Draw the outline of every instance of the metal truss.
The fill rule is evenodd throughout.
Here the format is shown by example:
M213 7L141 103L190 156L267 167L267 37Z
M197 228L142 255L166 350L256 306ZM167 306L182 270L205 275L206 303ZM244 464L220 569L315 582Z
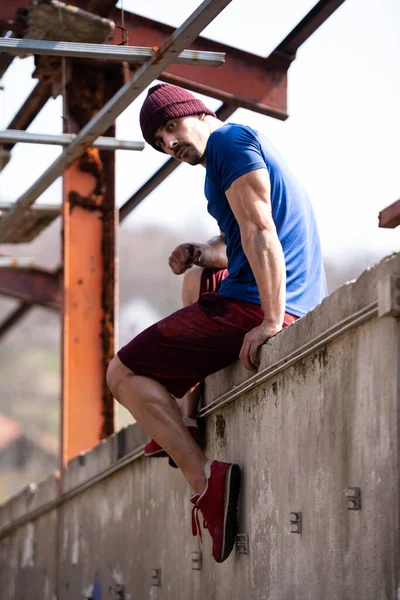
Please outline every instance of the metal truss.
M266 59L267 63L278 59L293 60L299 47L309 38L322 23L326 20L343 4L345 0L320 0L272 52ZM181 163L171 158L121 206L119 213L120 222L128 216L130 212L173 172L179 167ZM217 115L220 120L225 121L240 106L245 107L244 103L237 98L225 98L223 94L216 95L215 91L197 83L193 85L187 80L179 80L179 78L163 74L159 79L213 97L218 97L224 102L218 110ZM228 59L231 52L226 51ZM281 118L278 114L274 115L270 115ZM251 108L256 111L256 106Z
M186 46L191 44L205 27L229 4L232 0L205 0L194 13L174 32L156 52L154 56L148 59L136 72L132 77L79 133L64 151L45 172L14 204L11 210L0 222L0 242L6 242L12 240L12 235L17 226L19 220L24 213L47 188L82 154L86 147L90 146L116 119L129 105L136 98L144 91L183 50Z
M298 49L330 15L342 5L345 0L320 0L267 58L273 60L280 57L292 61ZM25 129L40 110L50 96L51 88L51 81L40 81L29 97L10 123L10 129ZM169 159L148 181L127 200L119 210L119 218L121 223L138 204L142 201L181 164L174 159ZM228 118L238 107L244 105L239 98L225 98L221 95L217 96L212 88L206 89L198 85L195 90L191 81L192 91L204 93L213 97L218 97L225 102L218 111L217 116L222 120ZM19 306L9 317L0 324L0 338L30 310L33 305L24 303ZM172 34L171 28L163 24L151 20L151 26L158 32L156 36ZM135 14L129 15L134 23L136 32L147 20ZM171 81L171 83L176 83L188 88L189 81ZM165 81L170 80L169 76L164 73L158 78ZM196 43L203 39L206 45L209 40L199 37ZM11 150L13 144L6 144L6 148ZM233 49L229 48L228 57ZM253 111L258 107L251 107ZM125 26L130 28L130 23ZM223 50L228 50L226 45ZM147 37L146 41L151 38Z
M137 47L84 43L52 41L11 38L0 38L0 52L18 56L24 56L28 54L74 58L100 59L110 61L125 61L132 64L142 64L147 60L155 56L157 51L150 47ZM222 65L225 60L225 53L190 50L183 50L172 62L178 64L217 67Z

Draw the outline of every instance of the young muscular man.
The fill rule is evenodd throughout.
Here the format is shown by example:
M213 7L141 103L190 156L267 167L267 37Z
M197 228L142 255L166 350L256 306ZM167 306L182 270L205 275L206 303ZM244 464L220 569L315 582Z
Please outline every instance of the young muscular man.
M168 261L173 272L179 274L193 268L186 281L186 306L143 332L121 349L110 364L107 375L109 386L116 399L126 407L151 438L150 448L165 451L177 465L193 490L193 532L199 531L198 509L202 512L213 541L213 557L218 562L224 561L232 550L236 534L237 506L240 483L239 465L208 459L193 438L193 429L186 426L175 398L182 398L209 375L225 367L238 358L248 370L257 370L260 346L286 326L316 306L326 296L326 285L316 221L307 194L267 139L250 127L219 121L213 112L185 89L160 83L150 89L141 110L140 120L143 137L154 148L186 163L205 167L205 193L210 214L216 219L222 235L205 244L188 243L177 246ZM196 302L196 288L201 294Z

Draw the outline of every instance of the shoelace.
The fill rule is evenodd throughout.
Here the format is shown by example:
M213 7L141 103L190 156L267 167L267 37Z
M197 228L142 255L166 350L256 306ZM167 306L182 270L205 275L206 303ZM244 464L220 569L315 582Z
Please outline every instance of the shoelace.
M199 535L200 541L202 544L203 542L202 529L201 530L199 515L198 517L199 507L195 504L192 509L192 530L193 536ZM207 523L204 517L203 518L203 528L207 529L208 527Z

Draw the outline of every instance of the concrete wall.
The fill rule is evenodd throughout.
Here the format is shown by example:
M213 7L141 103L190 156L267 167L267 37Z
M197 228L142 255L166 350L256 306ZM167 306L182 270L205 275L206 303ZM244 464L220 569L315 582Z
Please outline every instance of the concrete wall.
M225 600L233 598L265 600L399 600L399 563L398 420L400 380L399 289L386 278L400 273L400 255L394 255L364 273L358 280L339 289L308 315L279 334L264 347L260 370L254 377L237 364L207 379L206 401L202 411L206 426L208 455L241 464L244 478L240 510L240 532L249 535L248 555L233 554L222 566L213 563L208 533L202 548L190 532L190 490L178 471L170 468L166 459L145 459L140 455L147 437L134 425L106 440L92 451L71 461L65 475L64 496L58 496L58 480L53 476L34 489L27 490L0 508L0 600L75 600L79 598L104 598L167 600ZM361 510L350 510L346 489L361 488ZM302 513L302 534L292 533L291 512ZM192 553L202 550L202 570L193 570ZM152 585L152 569L161 569L161 586ZM48 507L42 516L34 512L41 506Z

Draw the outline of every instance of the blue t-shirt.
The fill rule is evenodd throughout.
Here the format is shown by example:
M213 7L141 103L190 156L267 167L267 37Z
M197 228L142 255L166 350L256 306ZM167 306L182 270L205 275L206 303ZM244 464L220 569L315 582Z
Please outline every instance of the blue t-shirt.
M206 150L206 167L205 194L208 201L208 212L217 220L220 230L224 232L227 249L229 275L222 283L218 293L224 296L260 304L260 298L254 276L241 244L240 230L226 197L225 193L235 179L250 171L261 168L267 168L270 177L272 215L283 251L286 265L286 312L298 316L302 316L318 304L327 295L327 290L319 237L314 213L309 199L305 190L295 178L277 151L265 137L248 126L229 123L214 131L208 139Z

